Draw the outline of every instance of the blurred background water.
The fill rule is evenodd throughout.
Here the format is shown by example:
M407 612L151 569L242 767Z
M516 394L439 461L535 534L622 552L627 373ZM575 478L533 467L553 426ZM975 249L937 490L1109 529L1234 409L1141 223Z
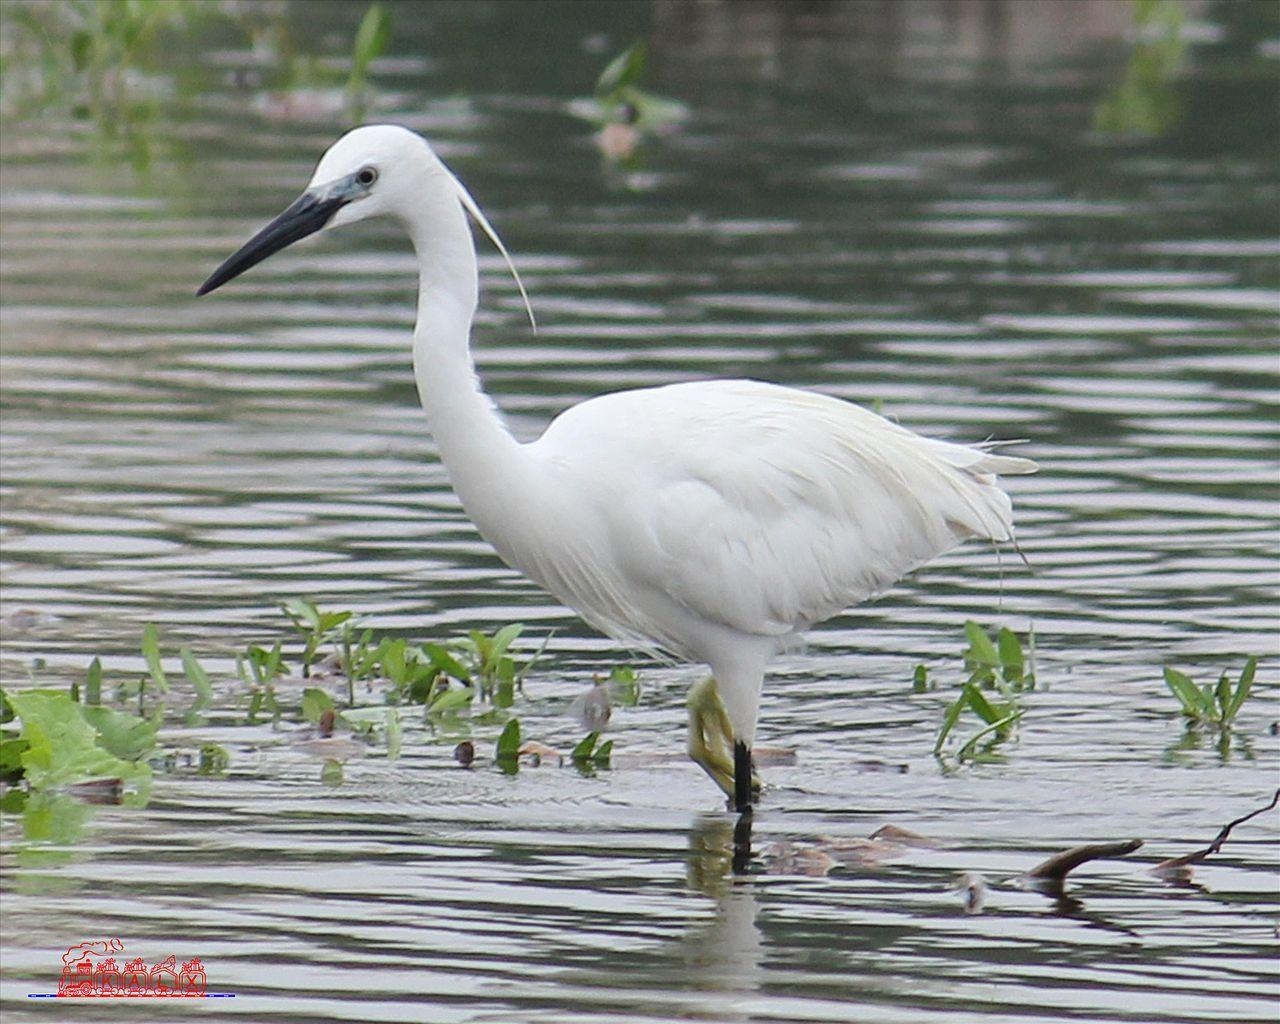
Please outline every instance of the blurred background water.
M1164 887L1145 869L1207 843L1223 823L1267 801L1277 781L1278 606L1278 8L1256 2L875 2L383 3L391 34L360 81L348 81L364 4L289 2L154 5L146 32L117 46L100 4L1 4L0 519L4 685L68 685L99 655L109 675L137 674L145 622L214 669L220 699L198 726L173 720L161 738L179 750L218 741L232 756L225 774L159 773L149 806L90 808L67 834L40 841L20 814L0 818L4 1019L120 1020L120 1006L28 1000L55 987L63 948L120 935L129 955L202 957L218 1000L204 1014L258 1020L1253 1021L1273 1015L1279 991L1276 814L1244 825L1186 888ZM192 296L211 268L300 191L320 153L359 114L420 129L468 185L514 253L540 321L532 336L502 261L484 245L476 353L485 381L524 438L574 401L614 388L741 374L819 390L876 407L920 432L961 440L1022 437L1041 474L1010 481L1028 562L972 544L811 634L808 648L782 658L762 704L760 743L796 748L795 764L770 766L755 837L770 873L730 878L731 822L700 770L683 760L684 694L697 669L641 664L642 701L613 715L613 771L460 769L426 722L410 722L398 761L371 747L329 788L293 726L246 725L231 660L245 644L286 638L279 602L303 596L419 642L523 621L529 646L555 634L526 684L525 733L564 746L581 737L569 707L597 675L630 658L504 566L474 532L448 488L414 393L408 350L416 282L407 243L385 224L294 247L209 299ZM966 618L1035 633L1039 681L1020 731L989 763L962 766L930 756L942 710L955 694ZM683 118L605 137L580 114L604 65L637 38L649 44L643 88L684 106ZM1209 680L1259 655L1257 691L1226 740L1184 731L1161 667ZM815 878L788 865L777 844L860 837L891 822L944 844ZM1059 848L1133 836L1147 843L1135 857L1087 866L1058 902L1004 883ZM983 915L966 915L952 885L967 870L991 884ZM164 1005L130 1003L130 1019L167 1019ZM912 692L916 664L929 665L938 690Z

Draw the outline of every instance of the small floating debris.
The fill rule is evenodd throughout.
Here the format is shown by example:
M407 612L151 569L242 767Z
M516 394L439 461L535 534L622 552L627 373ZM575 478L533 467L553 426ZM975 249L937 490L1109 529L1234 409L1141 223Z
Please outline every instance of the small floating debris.
M964 913L970 915L977 915L983 913L987 892L987 885L982 875L975 872L967 872L959 876L956 886L952 891L961 894Z
M825 877L839 862L827 852L815 845L799 845L787 840L780 840L770 845L763 853L765 864L765 873L776 875L795 875L811 877Z

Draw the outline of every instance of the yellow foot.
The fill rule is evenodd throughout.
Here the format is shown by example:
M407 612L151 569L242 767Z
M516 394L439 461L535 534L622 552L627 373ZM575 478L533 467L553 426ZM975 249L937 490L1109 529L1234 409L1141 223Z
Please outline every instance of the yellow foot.
M691 687L687 701L689 712L688 752L692 760L702 768L731 801L735 799L734 780L734 733L714 678L708 677ZM753 769L751 779L752 793L758 793L762 785Z

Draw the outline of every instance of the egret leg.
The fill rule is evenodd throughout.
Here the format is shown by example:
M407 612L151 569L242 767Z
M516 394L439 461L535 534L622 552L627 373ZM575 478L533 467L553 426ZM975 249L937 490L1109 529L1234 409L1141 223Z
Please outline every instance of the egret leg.
M749 808L755 795L760 790L760 782L754 771L749 749L745 742L735 742L733 729L721 699L715 678L708 677L691 687L688 699L689 717L688 751L690 756L722 790L738 812Z

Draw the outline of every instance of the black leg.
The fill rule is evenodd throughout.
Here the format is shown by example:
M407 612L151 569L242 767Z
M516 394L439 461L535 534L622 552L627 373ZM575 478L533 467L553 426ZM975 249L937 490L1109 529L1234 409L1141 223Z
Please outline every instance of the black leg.
M734 746L734 802L735 810L740 813L750 811L752 803L752 761L749 748L744 741L738 740Z
M752 857L752 850L751 846L753 815L752 809L749 805L745 811L741 812L734 827L733 841L734 845L732 861L732 870L735 875L744 875L749 873Z

